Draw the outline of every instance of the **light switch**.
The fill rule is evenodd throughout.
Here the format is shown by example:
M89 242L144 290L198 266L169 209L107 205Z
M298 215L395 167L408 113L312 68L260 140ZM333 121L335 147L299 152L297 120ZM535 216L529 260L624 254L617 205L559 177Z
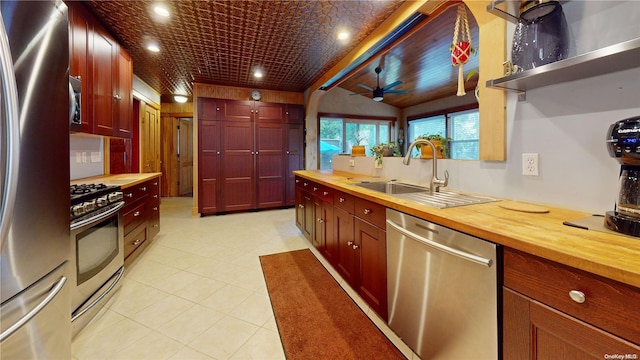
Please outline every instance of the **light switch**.
M86 163L87 161L87 154L86 152L82 152L81 155L82 163Z
M102 161L102 157L101 152L91 152L91 162L93 163L100 162Z
M81 156L81 152L76 152L76 163L81 163L82 159Z

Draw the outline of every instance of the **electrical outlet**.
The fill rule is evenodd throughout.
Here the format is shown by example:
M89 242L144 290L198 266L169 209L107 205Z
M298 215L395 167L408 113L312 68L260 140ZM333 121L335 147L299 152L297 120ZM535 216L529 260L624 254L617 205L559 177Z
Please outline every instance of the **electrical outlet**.
M522 174L526 176L539 176L539 153L522 153Z
M349 161L349 165L350 167L354 167L355 165L355 161L354 159L350 159Z

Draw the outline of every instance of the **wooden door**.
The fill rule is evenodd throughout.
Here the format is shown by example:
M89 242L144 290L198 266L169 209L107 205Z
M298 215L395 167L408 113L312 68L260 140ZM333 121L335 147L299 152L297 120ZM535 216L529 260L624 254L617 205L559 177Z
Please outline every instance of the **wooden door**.
M140 131L141 157L142 168L141 173L161 172L160 163L160 126L159 111L153 107L145 103L141 103Z
M199 144L198 169L198 212L202 214L213 213L217 212L219 208L219 188L221 149L221 122L217 121L201 120L198 123L198 140Z
M287 134L286 137L287 141L286 146L285 159L285 206L289 206L294 205L295 201L295 176L292 171L303 169L304 167L304 150L303 146L304 138L304 128L302 124L296 124L290 123L286 125Z
M222 151L221 196L221 201L222 207L218 211L229 211L246 210L255 208L255 171L254 128L253 123L242 121L222 121Z
M190 195L193 191L193 120L180 119L178 129L179 134L178 138L179 146L178 144L179 151L178 155L179 161L179 195Z
M90 68L92 80L92 91L89 95L92 102L93 110L92 116L93 124L93 132L99 135L112 136L115 134L114 113L114 102L113 93L114 89L115 61L117 54L117 43L107 32L100 28L96 27L91 37L93 41L91 52L92 65Z
M131 57L124 48L118 46L117 57L117 78L116 76L117 85L114 92L115 106L114 115L116 118L115 125L117 126L115 135L119 137L131 138L133 130L133 120L132 116L133 102L132 90L133 82L133 78L132 61Z
M387 301L386 278L387 274L386 267L386 231L356 217L355 222L355 236L356 250L359 254L359 267L356 263L356 289L359 294L371 307L375 311L385 320L387 320Z
M285 159L284 155L285 143L285 128L283 123L269 122L256 122L255 126L256 132L256 169L257 191L257 208L279 207L284 205L285 189Z

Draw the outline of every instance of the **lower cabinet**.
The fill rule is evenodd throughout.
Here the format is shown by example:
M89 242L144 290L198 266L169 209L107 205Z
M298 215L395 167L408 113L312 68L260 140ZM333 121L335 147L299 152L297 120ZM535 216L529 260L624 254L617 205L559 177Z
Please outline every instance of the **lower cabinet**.
M386 321L387 315L386 248L385 214L386 208L380 205L301 178L296 178L296 225L310 242L329 262L347 282L368 304L372 309Z
M123 215L124 239L124 246L125 266L130 265L149 244L160 229L160 214L159 210L160 202L160 187L159 178L155 178L144 182L122 189L124 197L125 205L121 211Z
M505 248L504 255L503 318L503 356L505 360L518 359L637 359L640 354L640 313L638 309L640 302L640 290L623 284L511 249Z

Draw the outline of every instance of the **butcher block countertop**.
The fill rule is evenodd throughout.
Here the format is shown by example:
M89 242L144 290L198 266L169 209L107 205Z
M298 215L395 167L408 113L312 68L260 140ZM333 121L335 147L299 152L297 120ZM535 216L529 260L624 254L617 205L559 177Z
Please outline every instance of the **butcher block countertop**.
M443 209L439 209L353 185L369 178L372 182L385 180L341 171L332 171L300 170L293 172L298 176L397 210L486 240L592 273L640 288L640 239L590 230L586 230L563 225L563 221L570 221L586 217L592 214L558 208L546 207L549 211L532 213L512 210L501 207L501 201Z
M98 183L103 183L108 186L118 185L123 189L139 184L154 178L160 177L163 173L157 172L155 173L131 173L111 175L103 175L73 180L71 181L71 185L77 184Z

